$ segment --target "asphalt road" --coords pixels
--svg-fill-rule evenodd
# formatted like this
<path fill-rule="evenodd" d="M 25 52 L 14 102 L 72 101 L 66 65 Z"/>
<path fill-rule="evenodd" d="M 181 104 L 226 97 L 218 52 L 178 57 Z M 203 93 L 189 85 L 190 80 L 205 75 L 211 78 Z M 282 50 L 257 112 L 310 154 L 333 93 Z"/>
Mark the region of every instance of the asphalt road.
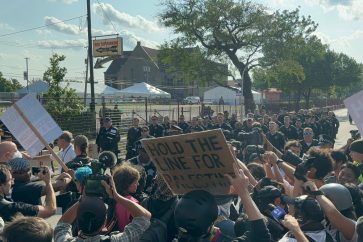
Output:
<path fill-rule="evenodd" d="M 358 128 L 354 125 L 350 125 L 347 114 L 347 109 L 341 109 L 336 111 L 335 112 L 335 113 L 340 123 L 340 127 L 338 132 L 336 141 L 335 146 L 335 148 L 338 148 L 346 144 L 347 139 L 351 138 L 349 130 L 356 129 Z M 54 228 L 61 216 L 60 213 L 56 215 L 55 215 L 50 218 L 47 219 L 48 223 L 49 222 Z"/>
<path fill-rule="evenodd" d="M 352 126 L 349 122 L 348 116 L 347 113 L 347 109 L 341 109 L 335 111 L 336 116 L 338 119 L 340 123 L 340 126 L 338 132 L 337 137 L 334 148 L 339 148 L 345 145 L 347 141 L 351 136 L 350 132 L 348 131 L 357 129 L 356 125 L 353 122 Z"/>

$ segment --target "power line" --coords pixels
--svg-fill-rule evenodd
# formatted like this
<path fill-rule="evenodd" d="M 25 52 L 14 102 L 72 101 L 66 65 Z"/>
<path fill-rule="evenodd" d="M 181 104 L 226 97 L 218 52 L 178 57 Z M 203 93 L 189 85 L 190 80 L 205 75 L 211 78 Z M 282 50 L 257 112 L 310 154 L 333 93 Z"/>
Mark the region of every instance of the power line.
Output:
<path fill-rule="evenodd" d="M 115 31 L 115 32 L 119 34 L 119 33 L 115 27 L 113 23 L 104 9 L 102 5 L 99 1 L 100 0 L 97 0 L 98 3 L 102 10 L 102 11 L 112 26 Z"/>
<path fill-rule="evenodd" d="M 76 19 L 81 18 L 85 16 L 87 16 L 87 14 L 83 15 L 77 17 L 74 17 L 69 19 L 63 20 L 53 23 L 41 26 L 31 28 L 18 31 L 14 32 L 1 35 L 0 34 L 0 38 L 3 37 L 17 34 L 38 29 L 43 28 L 54 25 L 61 23 L 62 23 Z"/>

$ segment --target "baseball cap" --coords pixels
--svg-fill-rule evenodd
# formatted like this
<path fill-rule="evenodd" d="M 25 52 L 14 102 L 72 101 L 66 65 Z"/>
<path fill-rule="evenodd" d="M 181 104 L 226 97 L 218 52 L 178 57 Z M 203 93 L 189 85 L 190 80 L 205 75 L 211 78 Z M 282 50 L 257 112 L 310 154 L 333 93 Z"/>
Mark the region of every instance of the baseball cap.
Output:
<path fill-rule="evenodd" d="M 81 183 L 83 182 L 85 178 L 93 173 L 91 168 L 89 166 L 86 166 L 78 168 L 75 172 L 75 180 Z"/>
<path fill-rule="evenodd" d="M 30 162 L 27 160 L 23 158 L 15 158 L 11 160 L 10 159 L 9 164 L 10 166 L 12 171 L 14 172 L 19 171 L 24 171 L 30 169 Z"/>
<path fill-rule="evenodd" d="M 84 196 L 80 200 L 77 212 L 77 219 L 79 227 L 83 234 L 88 235 L 94 234 L 96 232 L 102 227 L 106 218 L 107 211 L 106 206 L 101 198 Z"/>
<path fill-rule="evenodd" d="M 358 139 L 360 140 L 354 140 L 356 141 L 352 142 L 349 149 L 351 150 L 349 151 L 352 151 L 363 154 L 363 139 Z"/>

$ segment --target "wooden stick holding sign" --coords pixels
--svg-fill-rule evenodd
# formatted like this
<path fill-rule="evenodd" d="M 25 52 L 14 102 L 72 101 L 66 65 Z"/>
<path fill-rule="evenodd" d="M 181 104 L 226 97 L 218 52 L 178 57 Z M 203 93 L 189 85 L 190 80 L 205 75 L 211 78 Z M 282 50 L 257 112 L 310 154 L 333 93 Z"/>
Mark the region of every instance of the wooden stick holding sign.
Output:
<path fill-rule="evenodd" d="M 219 129 L 217 130 L 205 131 L 201 132 L 179 135 L 157 138 L 145 139 L 141 140 L 143 146 L 157 169 L 159 175 L 161 175 L 171 190 L 174 194 L 181 195 L 193 190 L 205 190 L 215 195 L 225 195 L 230 193 L 230 185 L 228 179 L 223 175 L 228 174 L 234 177 L 234 171 L 233 166 L 235 160 L 228 146 L 222 131 Z"/>
<path fill-rule="evenodd" d="M 33 132 L 40 141 L 47 149 L 56 160 L 61 167 L 62 167 L 64 171 L 68 171 L 69 169 L 54 151 L 49 145 L 46 141 L 42 136 L 38 130 L 36 129 L 23 112 L 18 106 L 15 102 L 13 105 L 14 108 L 22 118 L 24 121 Z"/>

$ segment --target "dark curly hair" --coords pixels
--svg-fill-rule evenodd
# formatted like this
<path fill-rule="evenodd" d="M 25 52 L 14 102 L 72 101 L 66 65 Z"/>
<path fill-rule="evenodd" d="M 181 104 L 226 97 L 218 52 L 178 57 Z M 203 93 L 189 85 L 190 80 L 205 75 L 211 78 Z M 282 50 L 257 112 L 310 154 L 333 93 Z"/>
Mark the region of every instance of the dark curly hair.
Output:
<path fill-rule="evenodd" d="M 333 170 L 333 165 L 331 157 L 329 153 L 329 152 L 315 148 L 310 148 L 308 152 L 309 157 L 313 157 L 317 158 L 312 162 L 311 168 L 312 167 L 316 169 L 315 178 L 318 179 L 323 179 L 327 174 Z"/>

